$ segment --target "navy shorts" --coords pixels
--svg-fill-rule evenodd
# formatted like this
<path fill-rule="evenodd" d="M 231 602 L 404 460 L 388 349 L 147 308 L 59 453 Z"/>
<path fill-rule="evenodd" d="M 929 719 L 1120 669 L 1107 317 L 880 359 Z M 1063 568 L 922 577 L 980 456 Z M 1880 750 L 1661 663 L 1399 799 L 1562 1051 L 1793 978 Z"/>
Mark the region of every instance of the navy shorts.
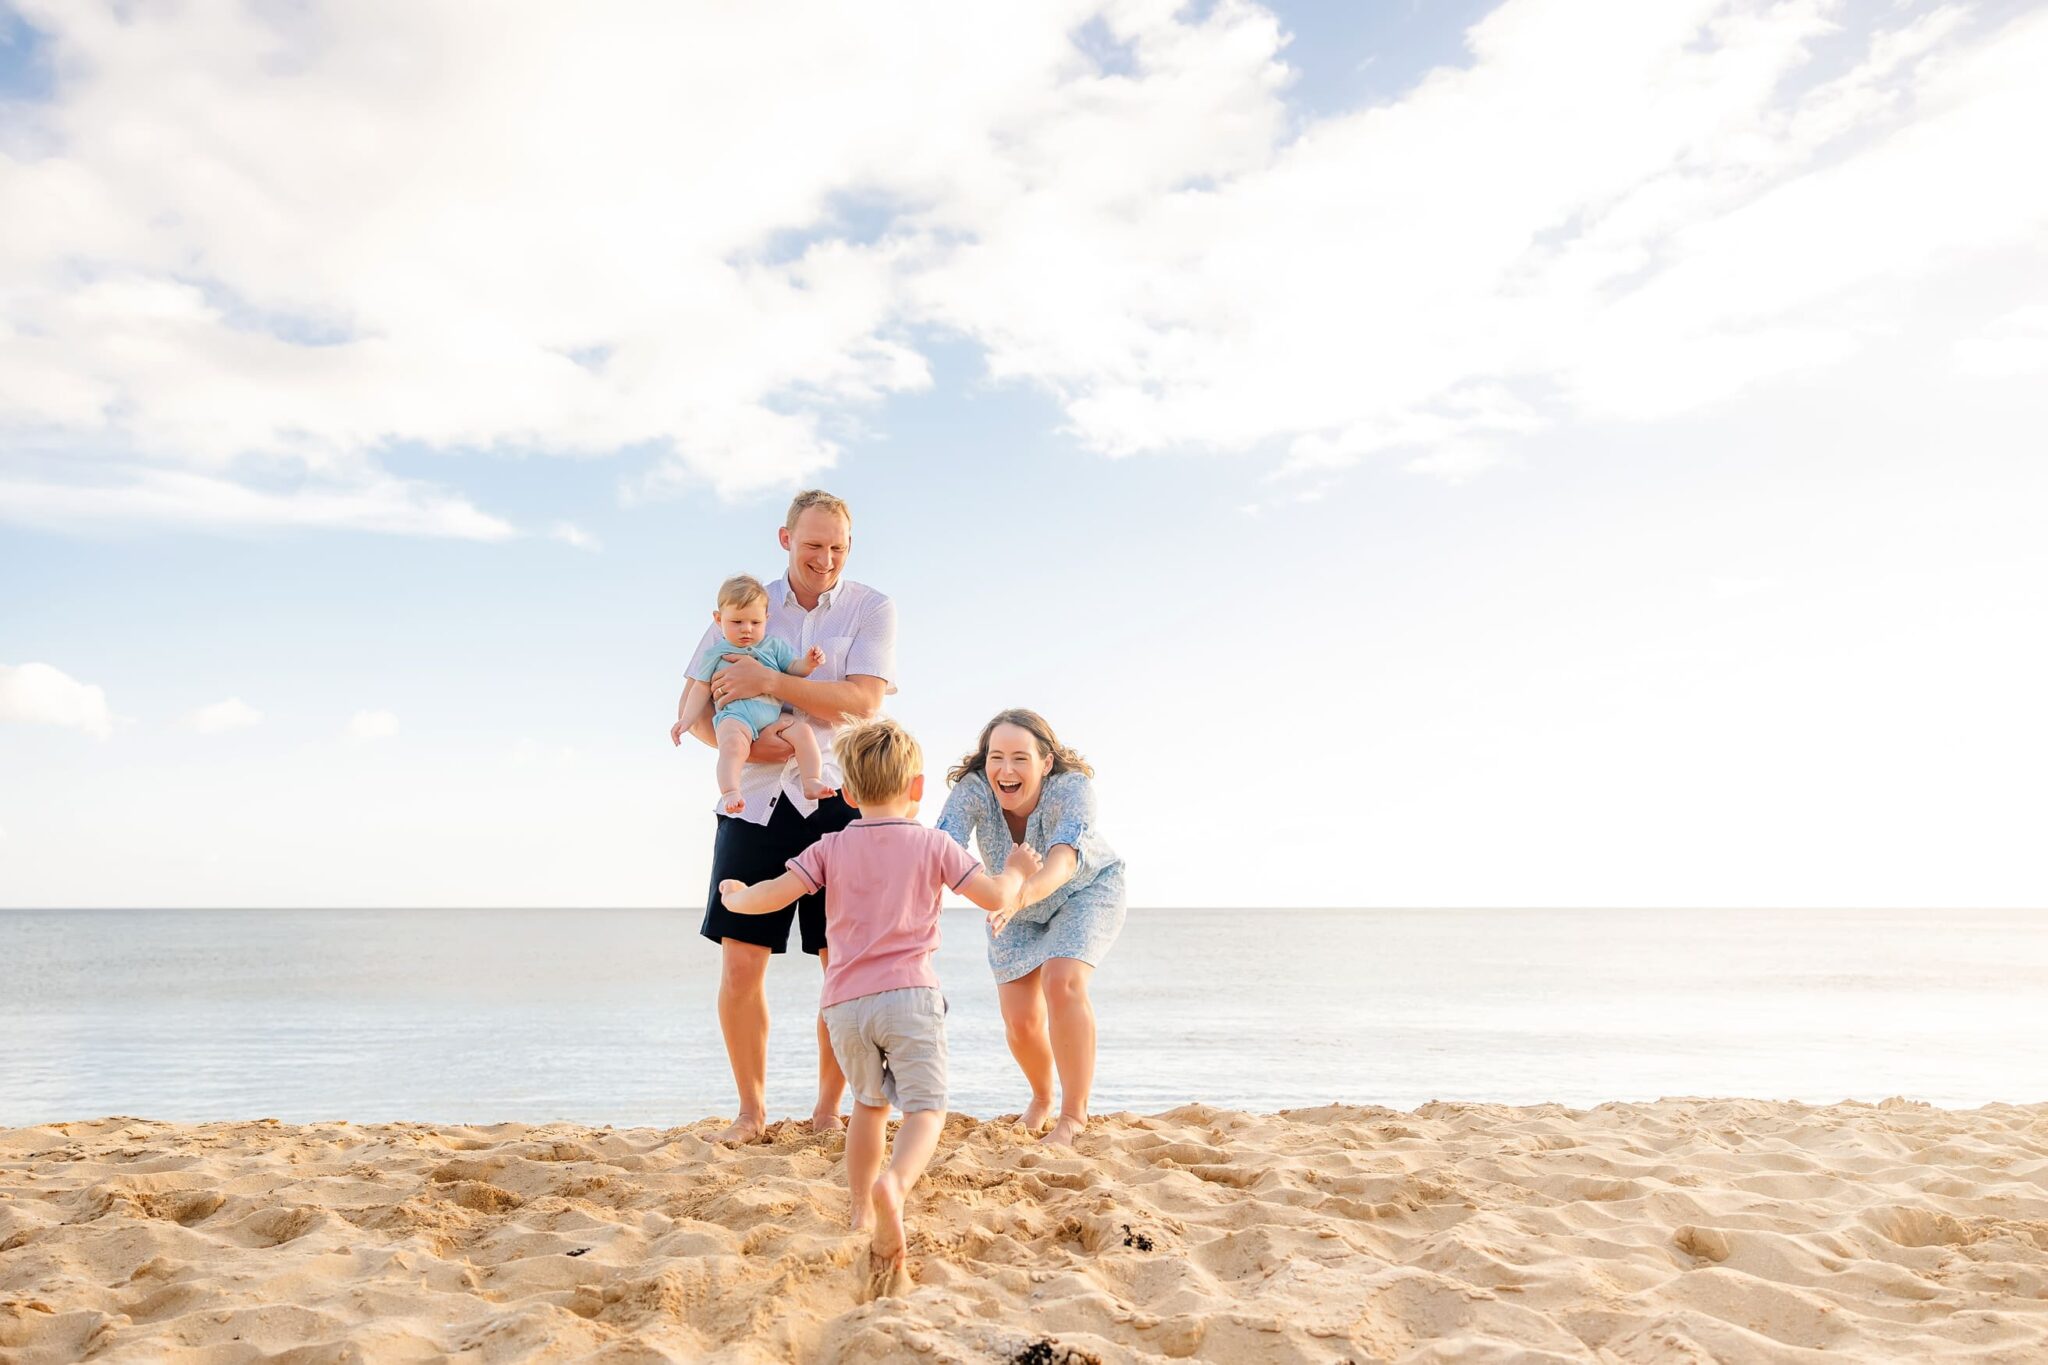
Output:
<path fill-rule="evenodd" d="M 787 863 L 826 834 L 842 829 L 858 817 L 858 811 L 836 795 L 824 799 L 808 819 L 799 813 L 785 794 L 778 796 L 767 824 L 758 826 L 738 817 L 719 815 L 705 916 L 699 933 L 716 943 L 728 939 L 769 948 L 773 953 L 786 953 L 792 922 L 800 924 L 802 951 L 815 956 L 826 948 L 824 892 L 807 893 L 792 905 L 772 914 L 742 915 L 726 910 L 717 890 L 721 881 L 734 878 L 750 885 L 783 875 Z"/>

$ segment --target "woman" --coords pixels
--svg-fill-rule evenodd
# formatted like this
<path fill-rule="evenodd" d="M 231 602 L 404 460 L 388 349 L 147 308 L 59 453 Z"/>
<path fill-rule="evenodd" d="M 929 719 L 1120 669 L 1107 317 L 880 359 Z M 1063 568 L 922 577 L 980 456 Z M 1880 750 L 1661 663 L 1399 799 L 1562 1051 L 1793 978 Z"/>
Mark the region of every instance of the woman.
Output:
<path fill-rule="evenodd" d="M 1030 1084 L 1033 1096 L 1020 1121 L 1036 1132 L 1054 1115 L 1054 1072 L 1060 1083 L 1059 1114 L 1042 1141 L 1069 1146 L 1086 1124 L 1095 1062 L 1096 1032 L 1088 982 L 1123 925 L 1126 911 L 1122 862 L 1094 828 L 1096 812 L 1091 769 L 1078 753 L 1060 744 L 1044 718 L 1026 709 L 1001 711 L 984 727 L 976 750 L 949 772 L 950 792 L 937 826 L 966 847 L 974 834 L 987 872 L 1000 875 L 1014 843 L 1029 843 L 1042 857 L 1043 867 L 1023 885 L 1021 910 L 989 940 L 989 961 L 997 980 L 1008 1045 Z"/>

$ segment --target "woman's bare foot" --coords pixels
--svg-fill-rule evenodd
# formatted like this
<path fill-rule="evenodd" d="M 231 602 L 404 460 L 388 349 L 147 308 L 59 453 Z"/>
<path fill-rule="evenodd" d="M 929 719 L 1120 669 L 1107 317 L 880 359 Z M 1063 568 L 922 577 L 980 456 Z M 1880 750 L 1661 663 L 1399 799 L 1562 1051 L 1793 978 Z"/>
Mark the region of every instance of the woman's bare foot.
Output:
<path fill-rule="evenodd" d="M 742 1114 L 731 1125 L 713 1136 L 712 1141 L 729 1146 L 746 1145 L 761 1142 L 765 1135 L 765 1123 L 762 1117 Z"/>
<path fill-rule="evenodd" d="M 811 1116 L 810 1123 L 813 1132 L 821 1134 L 844 1131 L 846 1126 L 845 1118 L 835 1110 L 818 1110 Z"/>
<path fill-rule="evenodd" d="M 1054 1099 L 1050 1096 L 1040 1097 L 1034 1096 L 1019 1118 L 1018 1125 L 1028 1132 L 1041 1133 L 1050 1125 L 1054 1110 Z"/>
<path fill-rule="evenodd" d="M 721 793 L 720 802 L 721 809 L 725 814 L 732 815 L 741 814 L 745 808 L 745 799 L 742 793 L 737 790 L 731 790 Z"/>
<path fill-rule="evenodd" d="M 903 1293 L 910 1284 L 905 1263 L 905 1241 L 903 1225 L 903 1193 L 894 1174 L 885 1170 L 872 1187 L 874 1222 L 867 1267 L 866 1298 L 870 1300 Z"/>
<path fill-rule="evenodd" d="M 1085 1127 L 1086 1118 L 1062 1114 L 1047 1133 L 1041 1138 L 1041 1142 L 1048 1145 L 1062 1146 L 1071 1148 L 1074 1141 Z"/>

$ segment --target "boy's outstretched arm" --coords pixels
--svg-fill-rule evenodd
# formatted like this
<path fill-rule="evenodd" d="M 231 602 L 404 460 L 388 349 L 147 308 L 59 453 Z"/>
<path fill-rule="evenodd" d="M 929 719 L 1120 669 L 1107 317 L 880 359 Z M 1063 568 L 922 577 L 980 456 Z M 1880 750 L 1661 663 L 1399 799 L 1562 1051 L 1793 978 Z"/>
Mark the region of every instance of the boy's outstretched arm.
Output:
<path fill-rule="evenodd" d="M 1027 843 L 1013 846 L 1002 875 L 992 876 L 980 868 L 957 888 L 961 895 L 988 913 L 988 922 L 991 930 L 1000 931 L 1023 903 L 1020 893 L 1028 877 L 1040 868 L 1040 859 Z"/>
<path fill-rule="evenodd" d="M 725 907 L 734 913 L 755 915 L 772 913 L 786 907 L 810 890 L 809 886 L 793 872 L 786 872 L 776 878 L 749 886 L 736 879 L 724 879 L 719 886 L 720 897 Z"/>

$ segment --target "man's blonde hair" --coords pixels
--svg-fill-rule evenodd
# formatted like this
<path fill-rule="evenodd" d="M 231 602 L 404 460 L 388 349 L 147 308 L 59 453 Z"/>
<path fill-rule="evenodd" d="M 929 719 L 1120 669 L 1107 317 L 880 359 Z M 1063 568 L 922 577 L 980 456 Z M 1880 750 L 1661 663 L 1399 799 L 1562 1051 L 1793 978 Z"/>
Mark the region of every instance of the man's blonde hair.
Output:
<path fill-rule="evenodd" d="M 720 608 L 743 608 L 758 601 L 766 603 L 768 594 L 763 584 L 750 575 L 738 574 L 725 579 L 719 588 L 715 604 Z"/>
<path fill-rule="evenodd" d="M 850 509 L 845 501 L 821 489 L 808 489 L 797 494 L 790 504 L 784 529 L 793 531 L 802 512 L 811 508 L 818 508 L 842 517 L 850 528 L 852 520 Z"/>
<path fill-rule="evenodd" d="M 924 771 L 922 749 L 913 736 L 896 720 L 884 718 L 851 726 L 834 737 L 833 748 L 841 770 L 846 797 L 855 806 L 898 799 L 908 792 L 913 780 Z"/>

